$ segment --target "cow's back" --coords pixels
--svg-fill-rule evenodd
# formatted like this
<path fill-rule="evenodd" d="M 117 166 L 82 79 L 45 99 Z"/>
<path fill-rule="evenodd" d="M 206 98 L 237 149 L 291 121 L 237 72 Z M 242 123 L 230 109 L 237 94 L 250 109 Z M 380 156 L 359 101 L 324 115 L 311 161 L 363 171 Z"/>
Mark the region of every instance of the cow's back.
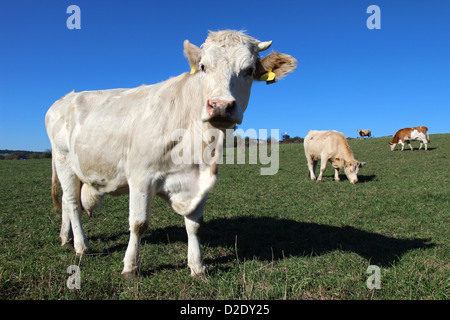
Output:
<path fill-rule="evenodd" d="M 321 133 L 320 131 L 314 130 L 310 130 L 304 139 L 304 144 L 305 156 L 315 158 L 319 156 L 323 147 L 324 143 L 323 139 L 320 139 Z"/>
<path fill-rule="evenodd" d="M 305 154 L 314 158 L 319 159 L 323 153 L 331 156 L 338 152 L 340 148 L 343 140 L 345 143 L 345 138 L 342 133 L 332 130 L 324 131 L 310 130 L 304 140 Z"/>
<path fill-rule="evenodd" d="M 426 134 L 428 130 L 429 129 L 425 126 L 419 126 L 414 128 L 416 129 L 416 130 L 424 134 Z"/>
<path fill-rule="evenodd" d="M 99 139 L 103 136 L 107 136 L 113 131 L 117 131 L 118 127 L 126 124 L 132 109 L 128 106 L 122 103 L 115 103 L 126 89 L 116 89 L 110 90 L 77 92 L 73 91 L 54 103 L 47 112 L 46 117 L 46 126 L 50 140 L 56 143 L 58 147 L 63 147 L 62 142 L 57 137 L 63 136 L 68 149 L 74 147 L 74 139 L 78 139 L 80 135 L 87 141 Z M 84 137 L 82 133 L 88 133 Z"/>

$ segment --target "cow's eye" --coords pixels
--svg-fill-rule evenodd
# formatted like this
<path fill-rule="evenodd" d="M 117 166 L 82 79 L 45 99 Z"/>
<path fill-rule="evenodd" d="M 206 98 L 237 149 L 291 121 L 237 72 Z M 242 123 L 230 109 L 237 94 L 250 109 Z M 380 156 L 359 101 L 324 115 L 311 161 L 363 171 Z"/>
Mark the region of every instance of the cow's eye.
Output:
<path fill-rule="evenodd" d="M 202 72 L 205 72 L 206 70 L 206 68 L 204 64 L 200 64 L 200 68 Z"/>
<path fill-rule="evenodd" d="M 250 67 L 246 69 L 245 69 L 243 73 L 244 75 L 244 76 L 248 77 L 249 76 L 253 76 L 254 70 L 254 68 Z"/>

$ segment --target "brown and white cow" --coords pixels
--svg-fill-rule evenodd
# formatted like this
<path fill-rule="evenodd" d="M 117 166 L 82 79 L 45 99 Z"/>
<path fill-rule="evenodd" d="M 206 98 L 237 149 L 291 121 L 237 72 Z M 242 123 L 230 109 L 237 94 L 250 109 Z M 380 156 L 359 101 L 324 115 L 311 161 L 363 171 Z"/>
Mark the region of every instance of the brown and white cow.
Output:
<path fill-rule="evenodd" d="M 340 181 L 339 176 L 339 169 L 343 168 L 346 175 L 350 182 L 354 184 L 358 182 L 357 174 L 360 168 L 367 164 L 364 162 L 360 162 L 354 159 L 354 157 L 345 137 L 342 133 L 333 130 L 325 131 L 310 130 L 304 140 L 304 146 L 309 172 L 308 176 L 313 180 L 316 180 L 315 174 L 315 170 L 318 160 L 321 160 L 320 174 L 316 181 L 322 181 L 327 162 L 330 162 L 335 169 L 335 181 Z"/>
<path fill-rule="evenodd" d="M 371 136 L 371 130 L 369 129 L 364 130 L 358 129 L 357 130 L 359 134 L 359 138 L 362 138 L 366 136 L 366 137 L 370 138 Z"/>
<path fill-rule="evenodd" d="M 429 137 L 428 128 L 425 126 L 419 126 L 417 127 L 405 128 L 398 130 L 394 136 L 393 135 L 393 140 L 389 143 L 391 146 L 391 151 L 394 151 L 397 145 L 397 144 L 401 143 L 402 147 L 401 151 L 403 151 L 405 141 L 409 146 L 412 151 L 413 148 L 410 142 L 412 140 L 419 140 L 420 142 L 419 151 L 422 147 L 424 143 L 425 147 L 425 150 L 427 150 L 427 146 L 430 140 Z"/>
<path fill-rule="evenodd" d="M 62 223 L 60 236 L 63 246 L 73 242 L 76 253 L 81 256 L 90 250 L 81 222 L 82 207 L 89 213 L 100 204 L 105 194 L 117 195 L 129 192 L 129 223 L 130 237 L 124 260 L 123 276 L 127 278 L 136 276 L 140 269 L 140 240 L 148 227 L 151 203 L 156 194 L 168 201 L 176 212 L 184 216 L 188 239 L 188 265 L 193 276 L 205 274 L 198 233 L 207 197 L 217 180 L 217 164 L 222 154 L 224 130 L 242 122 L 249 99 L 251 86 L 254 80 L 265 80 L 272 83 L 296 69 L 296 60 L 288 55 L 274 52 L 261 59 L 258 53 L 269 48 L 272 42 L 261 42 L 241 32 L 226 30 L 210 33 L 202 46 L 198 47 L 185 40 L 184 51 L 190 63 L 191 71 L 154 85 L 144 85 L 131 89 L 119 89 L 79 92 L 71 92 L 53 104 L 46 114 L 45 122 L 52 149 L 52 193 L 54 202 L 58 211 L 58 180 L 62 189 Z M 195 151 L 187 156 L 189 161 L 173 162 L 173 151 L 187 137 L 197 132 L 215 134 L 215 145 L 200 142 L 192 146 Z M 212 161 L 205 163 L 201 157 L 207 146 L 211 152 Z M 184 133 L 183 139 L 173 140 L 173 132 Z"/>

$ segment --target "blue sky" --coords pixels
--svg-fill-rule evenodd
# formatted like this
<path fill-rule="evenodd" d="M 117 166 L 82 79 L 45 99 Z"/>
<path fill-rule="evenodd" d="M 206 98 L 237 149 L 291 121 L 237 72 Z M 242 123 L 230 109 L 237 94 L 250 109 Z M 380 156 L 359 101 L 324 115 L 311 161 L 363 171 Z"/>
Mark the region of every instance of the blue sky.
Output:
<path fill-rule="evenodd" d="M 277 129 L 290 135 L 304 137 L 310 129 L 333 129 L 355 138 L 359 129 L 371 129 L 375 136 L 393 135 L 400 128 L 419 125 L 427 125 L 431 133 L 450 133 L 450 1 L 359 0 L 257 1 L 236 0 L 218 1 L 181 1 L 165 0 L 91 1 L 69 0 L 45 1 L 1 0 L 0 5 L 0 148 L 42 151 L 51 148 L 44 127 L 45 113 L 52 103 L 73 89 L 77 91 L 132 87 L 159 82 L 190 70 L 183 52 L 183 40 L 188 39 L 197 46 L 203 43 L 209 30 L 231 29 L 246 30 L 248 34 L 262 41 L 273 40 L 271 49 L 293 55 L 299 62 L 297 70 L 276 84 L 254 83 L 249 105 L 240 129 Z M 68 5 L 77 4 L 81 10 L 81 30 L 69 30 L 66 25 Z M 371 16 L 365 11 L 372 3 L 381 9 L 381 29 L 367 29 L 366 20 Z"/>

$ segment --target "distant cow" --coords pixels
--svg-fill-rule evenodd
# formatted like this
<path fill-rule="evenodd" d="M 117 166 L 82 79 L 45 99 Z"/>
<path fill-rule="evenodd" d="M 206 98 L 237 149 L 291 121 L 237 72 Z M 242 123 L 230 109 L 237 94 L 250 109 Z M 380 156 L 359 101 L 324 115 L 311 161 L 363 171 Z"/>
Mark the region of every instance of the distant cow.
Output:
<path fill-rule="evenodd" d="M 401 151 L 403 151 L 405 141 L 409 146 L 412 151 L 413 148 L 410 142 L 412 140 L 419 140 L 420 142 L 419 151 L 424 143 L 425 147 L 425 150 L 427 150 L 427 146 L 430 140 L 429 137 L 428 128 L 425 126 L 417 126 L 419 127 L 405 128 L 401 129 L 397 131 L 395 135 L 393 136 L 393 140 L 389 143 L 391 146 L 391 150 L 394 151 L 396 146 L 400 143 L 402 147 Z"/>
<path fill-rule="evenodd" d="M 368 129 L 366 130 L 357 129 L 358 133 L 359 133 L 359 137 L 361 138 L 365 137 L 365 136 L 369 138 L 370 136 L 371 138 L 371 130 Z"/>
<path fill-rule="evenodd" d="M 89 245 L 81 224 L 82 207 L 90 214 L 101 202 L 105 194 L 117 195 L 129 192 L 129 222 L 130 238 L 123 262 L 124 266 L 122 274 L 125 278 L 134 277 L 140 272 L 140 240 L 148 226 L 152 200 L 156 194 L 168 201 L 176 212 L 184 217 L 188 239 L 188 263 L 192 276 L 201 275 L 205 272 L 198 233 L 207 197 L 217 181 L 217 166 L 222 154 L 224 131 L 241 123 L 249 100 L 252 81 L 263 80 L 271 84 L 296 69 L 296 60 L 291 56 L 275 52 L 261 59 L 258 53 L 270 48 L 272 41 L 261 42 L 241 32 L 226 30 L 210 33 L 205 42 L 200 48 L 185 40 L 184 52 L 190 63 L 191 71 L 154 85 L 144 85 L 131 89 L 118 89 L 82 92 L 72 92 L 55 102 L 47 112 L 45 121 L 52 148 L 52 194 L 56 209 L 59 204 L 58 193 L 58 179 L 62 189 L 62 223 L 60 236 L 63 245 L 70 244 L 72 237 L 76 254 L 82 255 L 89 251 Z M 189 148 L 183 150 L 183 162 L 174 161 L 173 151 L 186 141 Z M 195 144 L 195 137 L 198 132 L 204 137 L 213 134 L 215 145 L 211 147 L 204 141 Z M 206 148 L 211 148 L 212 162 L 201 161 Z M 191 146 L 189 137 L 193 137 L 192 152 L 187 152 Z M 183 139 L 173 139 L 181 131 Z"/>
<path fill-rule="evenodd" d="M 308 165 L 310 180 L 316 180 L 315 174 L 315 170 L 318 160 L 321 160 L 320 174 L 316 181 L 322 181 L 324 171 L 325 171 L 327 162 L 329 161 L 335 169 L 335 181 L 340 181 L 339 176 L 339 169 L 344 168 L 344 172 L 351 183 L 354 184 L 358 182 L 357 174 L 360 168 L 367 164 L 364 162 L 359 162 L 353 158 L 353 154 L 346 140 L 345 136 L 341 133 L 333 130 L 327 131 L 322 131 L 310 130 L 304 140 L 304 147 Z"/>

